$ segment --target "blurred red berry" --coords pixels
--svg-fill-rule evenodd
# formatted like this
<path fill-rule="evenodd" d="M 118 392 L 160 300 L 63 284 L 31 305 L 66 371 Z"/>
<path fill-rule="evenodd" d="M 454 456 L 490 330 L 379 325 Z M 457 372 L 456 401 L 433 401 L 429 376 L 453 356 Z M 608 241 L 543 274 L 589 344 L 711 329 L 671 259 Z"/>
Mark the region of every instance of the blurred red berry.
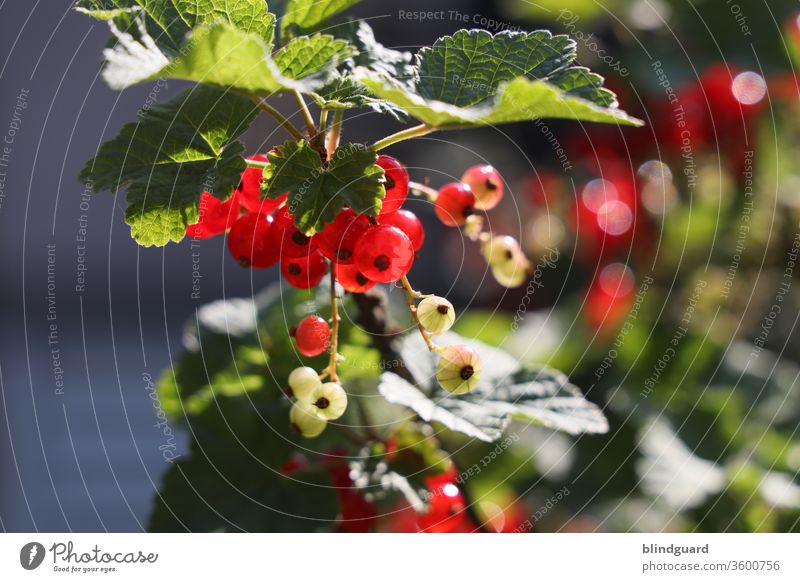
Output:
<path fill-rule="evenodd" d="M 435 203 L 435 212 L 440 221 L 447 226 L 461 226 L 465 224 L 467 218 L 474 213 L 475 205 L 476 201 L 475 196 L 467 185 L 459 182 L 446 184 L 439 191 Z"/>

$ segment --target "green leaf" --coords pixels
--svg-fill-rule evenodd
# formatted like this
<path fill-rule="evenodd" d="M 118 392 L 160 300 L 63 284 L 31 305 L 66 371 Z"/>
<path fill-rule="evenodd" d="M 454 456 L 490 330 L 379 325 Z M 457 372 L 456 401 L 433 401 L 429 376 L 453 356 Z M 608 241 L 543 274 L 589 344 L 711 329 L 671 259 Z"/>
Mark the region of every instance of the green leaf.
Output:
<path fill-rule="evenodd" d="M 603 78 L 585 68 L 572 65 L 575 58 L 575 42 L 562 35 L 554 36 L 545 30 L 527 33 L 505 31 L 495 35 L 481 30 L 462 30 L 451 36 L 441 38 L 431 47 L 421 49 L 417 56 L 418 72 L 412 87 L 387 75 L 377 78 L 372 71 L 364 69 L 356 70 L 356 78 L 365 85 L 377 96 L 393 103 L 424 123 L 436 127 L 485 125 L 550 117 L 638 125 L 642 123 L 618 109 L 614 94 L 602 87 Z"/>
<path fill-rule="evenodd" d="M 286 5 L 281 24 L 281 34 L 283 40 L 317 31 L 322 28 L 330 18 L 342 12 L 361 1 L 362 0 L 289 0 Z"/>
<path fill-rule="evenodd" d="M 268 426 L 284 426 L 289 406 L 265 416 L 260 431 L 233 439 L 224 434 L 212 435 L 192 443 L 190 456 L 175 463 L 164 476 L 148 526 L 149 532 L 216 532 L 221 531 L 272 532 L 308 532 L 329 530 L 335 522 L 338 509 L 335 492 L 324 474 L 304 475 L 300 478 L 284 475 L 279 468 L 290 458 L 292 448 L 288 430 L 278 436 Z"/>
<path fill-rule="evenodd" d="M 75 5 L 76 10 L 100 20 L 115 21 L 117 26 L 124 31 L 129 28 L 135 16 L 140 15 L 144 17 L 146 31 L 163 51 L 178 53 L 188 32 L 201 25 L 219 22 L 226 22 L 244 32 L 255 35 L 268 45 L 273 43 L 275 24 L 275 16 L 268 12 L 265 0 L 78 0 Z"/>
<path fill-rule="evenodd" d="M 406 337 L 400 347 L 402 357 L 418 386 L 413 385 L 391 372 L 382 374 L 379 391 L 390 402 L 407 406 L 415 411 L 423 420 L 440 422 L 450 429 L 487 442 L 499 439 L 511 418 L 543 425 L 572 434 L 608 432 L 608 423 L 598 407 L 585 399 L 577 388 L 570 384 L 565 375 L 549 369 L 531 370 L 522 368 L 508 353 L 474 340 L 469 340 L 448 332 L 437 342 L 443 345 L 460 344 L 467 345 L 479 352 L 484 367 L 480 381 L 473 391 L 464 395 L 451 395 L 436 385 L 435 377 L 436 355 L 429 352 L 420 338 L 415 334 Z"/>
<path fill-rule="evenodd" d="M 181 55 L 158 71 L 142 80 L 152 80 L 165 77 L 187 80 L 241 90 L 249 93 L 268 95 L 281 91 L 295 89 L 306 92 L 325 83 L 333 72 L 333 62 L 328 58 L 319 58 L 307 64 L 308 69 L 303 76 L 313 72 L 322 74 L 301 82 L 283 75 L 280 68 L 270 56 L 271 48 L 258 37 L 244 32 L 228 24 L 218 23 L 195 29 L 188 37 Z M 109 84 L 114 88 L 123 88 L 131 83 L 125 81 L 116 85 Z M 322 57 L 334 53 L 324 52 L 318 55 Z"/>
<path fill-rule="evenodd" d="M 205 189 L 224 201 L 238 183 L 245 164 L 243 157 L 244 146 L 235 139 L 248 128 L 257 111 L 250 101 L 210 87 L 199 86 L 181 93 L 170 102 L 158 105 L 144 112 L 139 122 L 126 124 L 117 136 L 101 146 L 96 157 L 89 161 L 81 173 L 80 180 L 91 182 L 94 191 L 127 189 L 127 206 L 125 215 L 133 237 L 144 246 L 162 246 L 171 241 L 183 240 L 186 226 L 198 221 L 198 201 Z"/>
<path fill-rule="evenodd" d="M 357 107 L 368 107 L 379 113 L 390 115 L 401 121 L 407 121 L 407 113 L 390 102 L 378 98 L 370 92 L 368 88 L 353 77 L 354 68 L 359 67 L 381 77 L 386 76 L 402 83 L 410 84 L 414 77 L 415 70 L 412 64 L 413 56 L 410 52 L 389 49 L 378 43 L 370 26 L 364 21 L 349 21 L 330 28 L 329 32 L 335 36 L 345 40 L 356 48 L 356 53 L 352 58 L 348 59 L 340 66 L 336 77 L 328 85 L 311 94 L 319 106 L 334 109 L 345 109 Z"/>
<path fill-rule="evenodd" d="M 274 59 L 279 68 L 285 76 L 294 79 L 299 79 L 319 71 L 330 64 L 338 65 L 344 59 L 353 54 L 353 49 L 347 41 L 328 35 L 317 34 L 312 36 L 303 36 L 294 39 L 274 55 Z"/>
<path fill-rule="evenodd" d="M 327 165 L 323 165 L 320 155 L 307 141 L 296 142 L 288 141 L 268 153 L 269 163 L 263 172 L 266 195 L 270 198 L 275 199 L 288 192 L 288 205 L 295 217 L 297 227 L 309 235 L 319 231 L 328 223 L 332 221 L 345 204 L 357 212 L 375 215 L 379 212 L 384 194 L 384 174 L 382 169 L 374 164 L 378 156 L 362 144 L 348 143 L 336 149 Z"/>

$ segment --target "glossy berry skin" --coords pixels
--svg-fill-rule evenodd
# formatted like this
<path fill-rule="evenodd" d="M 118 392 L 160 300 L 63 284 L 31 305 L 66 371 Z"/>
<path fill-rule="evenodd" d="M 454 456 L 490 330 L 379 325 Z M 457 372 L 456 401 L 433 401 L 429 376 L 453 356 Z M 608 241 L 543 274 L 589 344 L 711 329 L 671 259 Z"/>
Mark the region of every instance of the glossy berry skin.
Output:
<path fill-rule="evenodd" d="M 334 263 L 334 269 L 337 281 L 347 291 L 353 293 L 363 293 L 375 286 L 375 282 L 370 280 L 362 273 L 361 273 L 356 265 L 347 265 Z"/>
<path fill-rule="evenodd" d="M 331 331 L 328 323 L 321 317 L 314 315 L 309 315 L 302 320 L 298 325 L 294 335 L 295 340 L 298 351 L 304 356 L 309 357 L 314 357 L 323 353 L 327 350 L 330 340 Z M 319 388 L 322 384 L 319 382 L 314 383 L 314 389 Z"/>
<path fill-rule="evenodd" d="M 453 394 L 464 394 L 475 388 L 481 376 L 482 364 L 480 357 L 474 349 L 463 345 L 451 345 L 445 347 L 440 354 L 440 359 L 436 369 L 436 376 L 439 383 L 444 389 Z"/>
<path fill-rule="evenodd" d="M 327 425 L 327 421 L 319 417 L 316 413 L 314 406 L 309 403 L 302 401 L 296 401 L 290 410 L 290 421 L 292 430 L 306 438 L 314 438 L 323 432 Z"/>
<path fill-rule="evenodd" d="M 277 247 L 281 256 L 291 258 L 299 258 L 307 256 L 315 247 L 312 239 L 300 231 L 294 224 L 294 217 L 289 213 L 287 208 L 281 208 L 274 215 L 273 232 L 274 243 Z"/>
<path fill-rule="evenodd" d="M 224 202 L 207 192 L 202 193 L 199 204 L 199 221 L 192 225 L 187 226 L 186 235 L 194 239 L 207 239 L 223 233 L 238 219 L 240 208 L 238 196 L 234 195 Z"/>
<path fill-rule="evenodd" d="M 249 268 L 266 268 L 276 263 L 279 258 L 278 249 L 274 246 L 271 234 L 272 224 L 272 218 L 267 215 L 250 214 L 241 217 L 233 224 L 227 238 L 227 242 L 229 250 L 233 256 L 242 267 Z"/>
<path fill-rule="evenodd" d="M 412 266 L 414 259 L 414 250 L 410 238 L 398 228 L 386 225 L 379 225 L 371 228 L 359 241 L 355 250 L 355 263 L 359 270 L 370 280 L 380 283 L 386 283 L 396 281 L 406 275 Z"/>
<path fill-rule="evenodd" d="M 354 249 L 359 239 L 366 233 L 370 226 L 368 219 L 364 216 L 356 213 L 348 208 L 344 208 L 336 217 L 334 221 L 325 226 L 321 232 L 314 236 L 314 242 L 325 257 L 338 263 L 351 265 L 354 261 Z"/>
<path fill-rule="evenodd" d="M 239 197 L 241 204 L 248 212 L 266 214 L 272 213 L 276 209 L 287 199 L 285 194 L 276 200 L 266 199 L 261 200 L 261 186 L 263 179 L 263 169 L 256 167 L 248 167 L 242 172 L 240 184 L 237 188 L 237 193 Z M 267 157 L 262 154 L 257 154 L 247 159 L 254 161 L 267 162 Z"/>
<path fill-rule="evenodd" d="M 315 389 L 310 397 L 310 401 L 314 408 L 317 415 L 326 420 L 335 420 L 341 417 L 346 410 L 348 402 L 347 394 L 339 383 L 331 382 L 327 382 Z"/>
<path fill-rule="evenodd" d="M 504 188 L 502 179 L 499 173 L 490 165 L 477 165 L 468 169 L 462 177 L 461 182 L 469 186 L 476 198 L 475 207 L 480 210 L 488 210 L 496 207 L 503 197 Z"/>
<path fill-rule="evenodd" d="M 405 166 L 396 159 L 382 154 L 375 163 L 384 169 L 385 175 L 385 195 L 383 199 L 380 214 L 381 216 L 389 214 L 398 210 L 403 204 L 407 198 L 409 185 L 409 176 Z"/>
<path fill-rule="evenodd" d="M 417 316 L 421 324 L 430 332 L 434 334 L 440 334 L 450 329 L 455 321 L 456 314 L 453 305 L 446 298 L 435 296 L 430 296 L 422 300 L 417 307 Z"/>
<path fill-rule="evenodd" d="M 300 367 L 293 370 L 288 377 L 288 383 L 294 397 L 300 400 L 309 401 L 310 397 L 314 390 L 322 384 L 318 374 L 315 370 L 309 367 Z"/>
<path fill-rule="evenodd" d="M 303 289 L 309 289 L 318 285 L 327 272 L 327 263 L 320 251 L 314 250 L 306 256 L 298 258 L 281 257 L 281 270 L 284 277 L 289 284 L 296 288 Z"/>
<path fill-rule="evenodd" d="M 451 183 L 444 186 L 439 190 L 435 205 L 435 212 L 440 221 L 447 226 L 461 226 L 465 224 L 467 218 L 473 214 L 475 208 L 476 200 L 475 196 L 468 186 L 462 183 Z"/>
<path fill-rule="evenodd" d="M 424 244 L 425 236 L 423 225 L 414 213 L 404 209 L 400 209 L 395 212 L 385 215 L 381 215 L 379 220 L 380 224 L 384 225 L 395 226 L 405 233 L 411 240 L 414 250 L 419 251 Z"/>

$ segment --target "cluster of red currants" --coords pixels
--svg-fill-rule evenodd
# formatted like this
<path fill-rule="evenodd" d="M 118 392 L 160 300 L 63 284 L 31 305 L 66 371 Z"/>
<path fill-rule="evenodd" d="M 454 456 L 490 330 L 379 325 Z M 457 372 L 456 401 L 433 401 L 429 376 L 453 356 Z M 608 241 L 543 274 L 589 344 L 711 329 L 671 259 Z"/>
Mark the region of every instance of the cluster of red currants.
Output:
<path fill-rule="evenodd" d="M 402 208 L 410 190 L 423 194 L 433 203 L 436 216 L 445 226 L 464 227 L 465 235 L 481 244 L 481 249 L 497 281 L 509 287 L 521 285 L 531 266 L 515 239 L 483 232 L 483 219 L 475 212 L 493 209 L 502 199 L 504 190 L 502 178 L 491 165 L 479 165 L 469 168 L 458 182 L 449 183 L 437 190 L 411 182 L 406 168 L 394 158 L 382 154 L 375 163 L 384 170 L 385 193 L 380 212 L 373 218 L 344 207 L 321 231 L 309 236 L 298 228 L 286 195 L 274 200 L 262 198 L 262 165 L 268 162 L 266 156 L 257 155 L 249 159 L 258 163 L 246 168 L 232 196 L 224 202 L 205 191 L 200 199 L 200 220 L 187 228 L 187 235 L 197 240 L 227 233 L 227 244 L 232 255 L 242 267 L 263 269 L 279 262 L 284 279 L 295 288 L 309 289 L 318 285 L 331 267 L 333 279 L 345 290 L 352 293 L 363 293 L 377 284 L 402 280 L 410 310 L 430 350 L 440 354 L 436 375 L 440 385 L 451 393 L 462 394 L 471 391 L 480 380 L 482 364 L 477 353 L 467 346 L 437 346 L 431 338 L 447 331 L 455 321 L 454 307 L 445 298 L 422 294 L 412 289 L 406 277 L 426 237 L 422 224 L 412 212 Z M 335 296 L 332 296 L 333 330 L 327 320 L 315 315 L 304 318 L 293 332 L 298 352 L 307 358 L 330 352 L 330 364 L 320 373 L 309 367 L 296 368 L 287 381 L 294 401 L 290 414 L 292 426 L 302 436 L 315 437 L 324 430 L 328 422 L 340 418 L 347 406 L 347 396 L 336 376 L 338 315 Z"/>
<path fill-rule="evenodd" d="M 405 167 L 393 157 L 380 156 L 376 163 L 385 170 L 385 195 L 379 215 L 373 220 L 346 207 L 316 235 L 308 236 L 297 228 L 285 195 L 275 200 L 261 199 L 262 168 L 250 167 L 243 172 L 240 185 L 228 201 L 222 202 L 207 193 L 203 194 L 200 204 L 200 222 L 187 228 L 187 235 L 194 238 L 209 238 L 229 230 L 227 240 L 229 251 L 241 266 L 251 268 L 267 268 L 279 262 L 284 279 L 295 288 L 308 289 L 317 286 L 328 271 L 328 260 L 332 264 L 337 280 L 345 290 L 356 293 L 364 292 L 376 284 L 392 282 L 402 278 L 411 268 L 416 253 L 422 246 L 425 236 L 422 224 L 413 213 L 401 208 L 408 195 L 409 177 Z M 257 155 L 250 160 L 266 162 L 266 156 Z"/>

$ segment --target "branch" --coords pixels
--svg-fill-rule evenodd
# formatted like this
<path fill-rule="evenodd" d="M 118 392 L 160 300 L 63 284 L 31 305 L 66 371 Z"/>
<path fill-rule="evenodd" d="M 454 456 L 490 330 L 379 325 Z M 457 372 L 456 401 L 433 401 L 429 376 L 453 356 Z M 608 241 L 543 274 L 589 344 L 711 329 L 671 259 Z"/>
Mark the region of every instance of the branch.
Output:
<path fill-rule="evenodd" d="M 374 143 L 370 148 L 371 150 L 376 152 L 381 150 L 394 144 L 402 141 L 429 134 L 437 130 L 437 128 L 425 124 L 421 124 L 388 136 Z"/>
<path fill-rule="evenodd" d="M 253 100 L 260 109 L 271 116 L 278 121 L 281 126 L 290 133 L 293 137 L 299 141 L 305 139 L 301 132 L 282 114 L 276 109 L 261 99 L 254 96 Z"/>
<path fill-rule="evenodd" d="M 331 291 L 330 295 L 331 307 L 331 325 L 330 356 L 327 371 L 332 382 L 340 382 L 336 370 L 338 355 L 338 344 L 339 324 L 340 320 L 338 310 L 338 298 L 336 294 L 336 283 L 335 270 L 331 264 L 330 275 L 330 281 Z"/>

